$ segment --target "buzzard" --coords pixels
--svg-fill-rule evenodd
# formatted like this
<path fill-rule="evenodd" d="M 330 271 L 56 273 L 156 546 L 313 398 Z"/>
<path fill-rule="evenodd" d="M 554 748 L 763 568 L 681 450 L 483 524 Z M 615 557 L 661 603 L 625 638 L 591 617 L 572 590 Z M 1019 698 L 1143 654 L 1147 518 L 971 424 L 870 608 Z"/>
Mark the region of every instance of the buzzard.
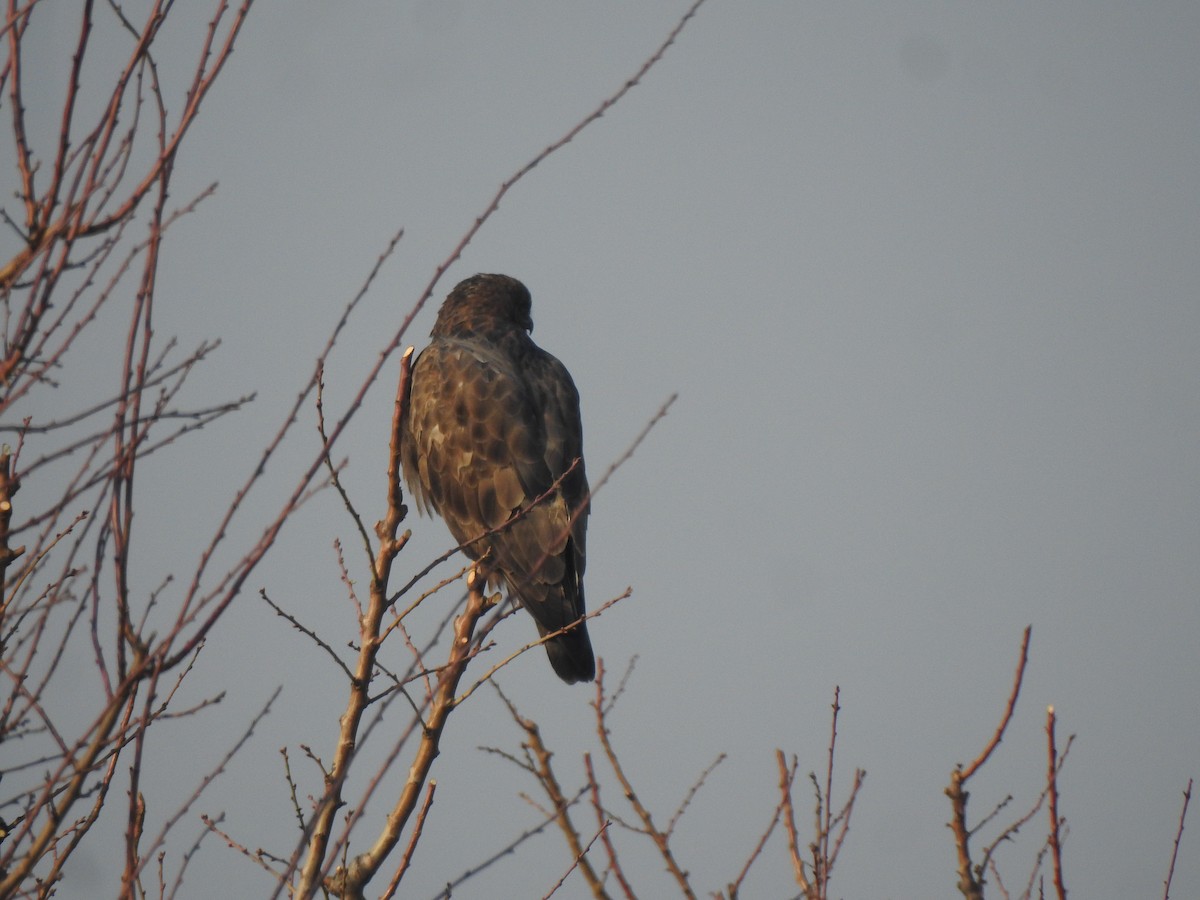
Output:
<path fill-rule="evenodd" d="M 471 560 L 485 560 L 492 583 L 505 583 L 509 597 L 528 609 L 542 635 L 564 628 L 585 615 L 584 579 L 588 488 L 582 457 L 582 432 L 577 389 L 563 363 L 532 342 L 531 294 L 519 280 L 501 274 L 477 274 L 459 283 L 444 301 L 431 334 L 432 340 L 413 365 L 401 445 L 404 478 L 419 510 L 440 514 Z M 596 664 L 584 621 L 544 643 L 555 672 L 567 683 L 593 680 Z"/>

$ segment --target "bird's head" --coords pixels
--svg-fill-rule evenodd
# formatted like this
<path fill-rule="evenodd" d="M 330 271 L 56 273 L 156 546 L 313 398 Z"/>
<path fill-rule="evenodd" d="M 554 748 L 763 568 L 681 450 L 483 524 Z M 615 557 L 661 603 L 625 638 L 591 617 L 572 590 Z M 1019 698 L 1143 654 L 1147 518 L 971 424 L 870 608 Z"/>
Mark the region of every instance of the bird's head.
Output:
<path fill-rule="evenodd" d="M 514 325 L 528 332 L 533 330 L 530 292 L 519 280 L 503 274 L 477 274 L 462 281 L 450 292 L 439 311 L 432 335 L 463 335 L 493 330 L 498 325 L 510 327 Z"/>

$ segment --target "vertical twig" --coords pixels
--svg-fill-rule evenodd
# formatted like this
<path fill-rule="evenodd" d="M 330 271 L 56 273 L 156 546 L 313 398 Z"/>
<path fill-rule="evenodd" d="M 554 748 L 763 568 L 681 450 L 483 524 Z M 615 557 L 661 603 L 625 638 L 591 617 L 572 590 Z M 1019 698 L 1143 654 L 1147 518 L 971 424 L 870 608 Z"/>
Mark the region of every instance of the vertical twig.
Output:
<path fill-rule="evenodd" d="M 609 835 L 607 827 L 600 832 L 608 860 L 608 869 L 614 876 L 627 900 L 636 900 L 636 895 L 625 874 L 618 855 Z M 602 825 L 610 821 L 601 800 L 599 787 L 590 753 L 584 753 L 585 769 L 587 773 L 593 808 L 598 824 Z M 607 894 L 598 893 L 593 889 L 593 895 L 599 900 L 607 900 Z"/>
<path fill-rule="evenodd" d="M 789 765 L 782 750 L 777 749 L 776 754 L 780 777 L 779 787 L 782 797 L 783 818 L 788 837 L 788 848 L 794 871 L 794 877 L 805 898 L 815 897 L 814 889 L 806 874 L 803 855 L 800 849 L 800 840 L 796 823 L 792 794 L 798 763 L 795 759 Z"/>
<path fill-rule="evenodd" d="M 1058 811 L 1058 789 L 1057 785 L 1058 761 L 1055 730 L 1056 720 L 1053 705 L 1047 708 L 1048 766 L 1047 782 L 1048 788 L 1048 806 L 1050 821 L 1049 842 L 1053 865 L 1054 886 L 1059 900 L 1066 900 L 1066 890 L 1064 885 L 1060 835 L 1060 826 L 1061 822 Z"/>
<path fill-rule="evenodd" d="M 837 725 L 840 708 L 840 686 L 835 685 L 834 699 L 832 704 L 831 735 L 828 752 L 824 797 L 824 812 L 823 821 L 819 821 L 819 831 L 818 840 L 820 864 L 819 877 L 819 891 L 822 898 L 827 897 L 830 872 L 829 844 L 832 818 L 832 785 L 837 737 Z"/>
<path fill-rule="evenodd" d="M 1171 884 L 1173 879 L 1178 852 L 1184 828 L 1186 816 L 1191 796 L 1193 784 L 1193 779 L 1189 778 L 1187 786 L 1183 793 L 1184 799 L 1177 828 L 1167 876 L 1164 882 L 1164 891 L 1163 900 L 1169 900 Z"/>
<path fill-rule="evenodd" d="M 455 623 L 455 634 L 449 661 L 439 674 L 435 696 L 408 777 L 397 802 L 387 817 L 384 827 L 373 845 L 334 873 L 324 887 L 333 895 L 356 900 L 364 896 L 363 889 L 398 842 L 403 829 L 416 806 L 422 789 L 427 782 L 433 763 L 440 751 L 440 740 L 448 718 L 456 707 L 455 696 L 459 682 L 473 654 L 473 640 L 475 627 L 490 605 L 485 595 L 486 575 L 479 567 L 473 567 L 468 579 L 468 604 Z M 314 890 L 320 885 L 312 884 L 310 889 Z M 297 896 L 312 896 L 298 892 Z"/>
<path fill-rule="evenodd" d="M 12 499 L 19 489 L 21 483 L 13 470 L 13 459 L 8 447 L 4 446 L 0 450 L 0 627 L 2 629 L 9 600 L 7 572 L 10 565 L 25 553 L 24 545 L 11 549 L 9 542 L 9 528 L 13 508 Z"/>
<path fill-rule="evenodd" d="M 296 896 L 306 898 L 315 894 L 328 863 L 327 856 L 334 816 L 344 803 L 342 792 L 358 743 L 359 724 L 370 701 L 369 689 L 375 670 L 375 661 L 381 642 L 381 622 L 387 607 L 387 584 L 393 562 L 403 546 L 405 538 L 397 538 L 399 527 L 406 513 L 398 483 L 402 420 L 407 400 L 412 351 L 411 347 L 402 357 L 394 405 L 390 439 L 390 454 L 386 485 L 387 509 L 384 519 L 376 524 L 376 534 L 379 541 L 372 570 L 367 611 L 360 621 L 360 648 L 346 709 L 342 716 L 338 743 L 326 782 L 325 791 L 312 821 L 312 829 L 307 855 L 296 890 Z"/>

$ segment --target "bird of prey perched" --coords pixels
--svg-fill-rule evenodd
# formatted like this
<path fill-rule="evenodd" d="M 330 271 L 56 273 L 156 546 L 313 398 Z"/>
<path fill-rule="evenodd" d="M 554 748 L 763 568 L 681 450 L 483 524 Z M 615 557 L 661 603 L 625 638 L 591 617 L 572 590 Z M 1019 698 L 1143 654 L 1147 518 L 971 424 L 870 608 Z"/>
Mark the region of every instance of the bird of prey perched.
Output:
<path fill-rule="evenodd" d="M 501 274 L 477 274 L 459 283 L 444 301 L 431 334 L 432 340 L 413 365 L 401 446 L 404 477 L 419 510 L 438 512 L 471 560 L 484 560 L 492 583 L 505 583 L 509 596 L 529 611 L 542 635 L 562 629 L 583 616 L 588 488 L 582 458 L 582 432 L 577 389 L 563 363 L 532 342 L 531 295 L 522 282 Z M 545 643 L 553 670 L 567 683 L 593 680 L 596 666 L 585 623 L 581 622 Z"/>

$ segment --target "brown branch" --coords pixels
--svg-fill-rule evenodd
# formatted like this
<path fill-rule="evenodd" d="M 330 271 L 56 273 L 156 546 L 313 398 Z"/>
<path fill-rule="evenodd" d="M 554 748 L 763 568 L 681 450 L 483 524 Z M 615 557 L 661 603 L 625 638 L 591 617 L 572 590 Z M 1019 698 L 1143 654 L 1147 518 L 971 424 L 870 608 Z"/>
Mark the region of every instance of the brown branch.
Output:
<path fill-rule="evenodd" d="M 1056 748 L 1055 724 L 1056 720 L 1053 705 L 1047 708 L 1046 730 L 1048 741 L 1048 754 L 1049 758 L 1047 780 L 1049 804 L 1048 805 L 1050 821 L 1049 838 L 1053 868 L 1054 886 L 1059 900 L 1066 900 L 1066 891 L 1064 883 L 1061 851 L 1060 828 L 1062 821 L 1059 816 L 1058 807 L 1059 793 L 1057 783 L 1059 760 Z"/>
<path fill-rule="evenodd" d="M 252 489 L 258 484 L 270 461 L 297 419 L 300 410 L 317 385 L 318 377 L 353 311 L 366 295 L 385 262 L 391 256 L 403 235 L 402 229 L 393 238 L 379 257 L 356 295 L 347 305 L 318 357 L 314 373 L 297 397 L 276 434 L 264 449 L 253 471 L 235 494 L 207 547 L 203 550 L 179 615 L 180 625 L 196 620 L 204 609 L 215 603 L 182 648 L 168 662 L 174 662 L 204 638 L 239 594 L 244 583 L 274 543 L 284 524 L 302 503 L 317 471 L 322 468 L 334 445 L 362 405 L 366 395 L 403 335 L 403 328 L 379 356 L 344 413 L 337 422 L 315 458 L 304 472 L 274 519 L 264 528 L 258 541 L 212 590 L 202 594 L 202 585 L 208 565 L 225 537 L 232 522 Z"/>
<path fill-rule="evenodd" d="M 1168 872 L 1164 884 L 1164 891 L 1163 900 L 1169 900 L 1171 884 L 1173 879 L 1178 852 L 1184 828 L 1188 807 L 1190 802 L 1193 784 L 1193 779 L 1189 778 L 1187 786 L 1183 794 L 1184 799 L 1175 836 Z"/>
<path fill-rule="evenodd" d="M 61 197 L 62 184 L 66 177 L 67 157 L 74 108 L 84 53 L 91 33 L 90 2 L 86 4 L 79 45 L 73 60 L 72 75 L 60 133 L 59 151 L 56 157 L 54 178 L 41 205 L 41 214 L 47 216 L 57 208 L 62 210 L 55 221 L 35 221 L 26 246 L 0 268 L 0 289 L 8 289 L 36 259 L 60 241 L 70 244 L 80 237 L 98 235 L 129 218 L 160 178 L 169 173 L 181 141 L 197 117 L 201 103 L 228 59 L 253 1 L 246 0 L 234 15 L 221 46 L 211 54 L 216 28 L 229 4 L 222 0 L 210 25 L 201 63 L 197 70 L 184 108 L 172 134 L 161 144 L 161 152 L 149 170 L 115 210 L 106 213 L 102 203 L 89 213 L 88 201 L 102 192 L 104 181 L 113 170 L 108 154 L 117 126 L 121 101 L 134 71 L 148 57 L 149 49 L 167 13 L 156 3 L 113 89 L 101 122 L 83 144 L 93 146 L 86 179 L 80 187 L 83 199 L 74 199 L 74 191 Z M 25 334 L 31 334 L 36 322 L 25 324 Z M 202 62 L 211 55 L 210 65 L 206 68 Z"/>
<path fill-rule="evenodd" d="M 818 796 L 818 848 L 817 871 L 820 896 L 827 897 L 830 874 L 829 844 L 832 816 L 832 784 L 837 736 L 837 723 L 840 710 L 840 686 L 835 685 L 831 722 L 831 735 L 828 749 L 824 796 L 824 815 L 822 820 L 820 801 Z"/>
<path fill-rule="evenodd" d="M 322 888 L 337 896 L 358 898 L 397 843 L 413 812 L 438 752 L 441 734 L 447 720 L 457 703 L 454 693 L 469 662 L 478 651 L 475 627 L 491 604 L 484 594 L 486 576 L 480 567 L 473 568 L 468 580 L 468 604 L 457 621 L 448 663 L 439 670 L 427 717 L 421 722 L 422 735 L 404 787 L 374 844 L 365 852 L 343 863 L 327 878 L 326 872 L 347 846 L 349 833 L 366 803 L 365 797 L 348 819 L 344 834 L 336 843 L 331 844 L 332 817 L 344 802 L 340 794 L 356 748 L 366 735 L 359 735 L 361 716 L 370 702 L 369 687 L 376 668 L 375 658 L 382 641 L 381 622 L 387 607 L 387 584 L 393 560 L 408 537 L 395 537 L 406 511 L 398 484 L 400 435 L 411 355 L 411 350 L 403 357 L 394 413 L 388 483 L 388 512 L 376 528 L 379 544 L 373 568 L 367 612 L 362 618 L 359 659 L 346 712 L 342 718 L 341 738 L 327 780 L 326 792 L 313 819 L 308 852 L 295 893 L 305 898 Z M 367 790 L 372 793 L 378 783 L 378 774 Z"/>
<path fill-rule="evenodd" d="M 279 750 L 283 761 L 285 782 L 288 786 L 289 797 L 293 813 L 296 817 L 301 834 L 306 833 L 307 826 L 304 814 L 301 808 L 297 794 L 297 784 L 291 770 L 288 748 L 284 746 Z"/>
<path fill-rule="evenodd" d="M 521 715 L 513 703 L 498 687 L 494 685 L 516 724 L 525 732 L 527 752 L 532 752 L 532 760 L 527 766 L 517 763 L 533 774 L 549 800 L 556 819 L 574 859 L 572 870 L 578 865 L 593 896 L 597 898 L 607 898 L 603 885 L 603 881 L 585 857 L 588 847 L 607 829 L 607 824 L 603 822 L 590 843 L 585 847 L 577 829 L 571 820 L 569 810 L 572 801 L 565 796 L 551 763 L 552 754 L 545 745 L 538 724 L 533 720 Z"/>
<path fill-rule="evenodd" d="M 556 809 L 544 816 L 540 823 L 524 831 L 502 848 L 481 862 L 472 866 L 450 881 L 446 883 L 444 892 L 439 896 L 448 898 L 454 889 L 476 876 L 506 856 L 510 855 L 523 843 L 546 830 L 559 817 Z M 570 802 L 575 803 L 587 790 L 586 785 Z"/>
<path fill-rule="evenodd" d="M 538 154 L 502 184 L 483 211 L 464 235 L 448 257 L 439 264 L 414 307 L 402 323 L 398 334 L 386 352 L 390 352 L 398 347 L 402 335 L 431 296 L 444 273 L 458 260 L 469 243 L 498 209 L 503 198 L 517 183 L 548 158 L 569 143 L 591 124 L 599 119 L 645 77 L 659 63 L 705 0 L 695 0 L 665 39 L 630 79 L 561 137 Z"/>
<path fill-rule="evenodd" d="M 848 798 L 842 809 L 833 821 L 833 825 L 840 825 L 837 837 L 834 842 L 832 850 L 828 855 L 827 870 L 831 874 L 849 830 L 850 820 L 854 804 L 866 777 L 866 770 L 856 768 L 854 778 Z"/>
<path fill-rule="evenodd" d="M 495 673 L 529 651 L 544 644 L 548 641 L 565 633 L 579 623 L 597 618 L 617 603 L 632 596 L 632 587 L 627 587 L 621 594 L 611 599 L 596 609 L 554 631 L 548 632 L 537 639 L 527 643 L 495 664 L 482 675 L 457 699 L 456 703 L 461 704 L 480 687 L 489 681 Z"/>
<path fill-rule="evenodd" d="M 472 656 L 474 628 L 489 606 L 484 590 L 486 578 L 483 572 L 475 568 L 468 579 L 469 597 L 467 607 L 455 624 L 455 636 L 447 665 L 439 674 L 436 692 L 408 777 L 397 802 L 387 817 L 384 827 L 373 845 L 344 866 L 339 866 L 324 886 L 334 896 L 357 899 L 363 896 L 363 889 L 395 846 L 404 827 L 416 806 L 418 798 L 439 751 L 441 736 L 449 716 L 456 706 L 454 698 L 458 683 Z M 309 897 L 319 886 L 302 879 L 296 893 L 298 897 Z M 328 802 L 323 809 L 334 809 Z M 336 765 L 332 776 L 337 777 Z"/>
<path fill-rule="evenodd" d="M 392 516 L 400 508 L 396 447 L 392 449 L 388 519 L 376 530 L 380 540 L 374 559 L 371 595 L 361 629 L 360 653 L 335 758 L 331 765 L 325 792 L 310 823 L 313 832 L 295 893 L 305 897 L 322 888 L 343 896 L 358 896 L 396 842 L 414 808 L 436 752 L 442 726 L 456 703 L 454 692 L 465 668 L 479 648 L 475 627 L 487 607 L 480 572 L 469 580 L 469 599 L 465 612 L 458 618 L 449 662 L 438 673 L 435 694 L 430 703 L 421 743 L 404 790 L 373 847 L 345 863 L 332 877 L 323 878 L 343 843 L 331 846 L 330 827 L 337 810 L 344 802 L 340 796 L 353 755 L 363 736 L 359 734 L 362 712 L 371 700 L 367 690 L 377 670 L 374 661 L 380 638 L 378 617 L 385 605 L 377 589 L 386 585 L 391 563 L 406 537 L 397 538 L 395 527 L 402 515 Z M 438 268 L 431 282 L 377 358 L 340 419 L 331 428 L 318 457 L 302 477 L 296 492 L 238 566 L 213 590 L 201 595 L 200 585 L 207 566 L 232 519 L 294 418 L 294 412 L 268 447 L 257 469 L 234 499 L 211 544 L 204 550 L 181 614 L 189 622 L 212 603 L 187 643 L 202 638 L 225 610 L 295 507 L 295 499 L 311 480 L 354 415 L 362 408 L 363 400 L 419 310 L 431 295 L 438 279 L 497 208 L 500 198 L 523 176 L 616 102 L 656 63 L 703 0 L 696 2 L 659 50 L 647 62 L 635 77 L 561 140 L 542 153 L 501 187 L 493 203 L 468 231 L 453 254 Z M 398 233 L 355 299 L 348 306 L 320 358 L 318 368 L 323 364 L 340 330 L 399 237 Z M 295 405 L 315 388 L 316 375 Z M 360 813 L 361 806 L 346 822 L 349 829 Z"/>
<path fill-rule="evenodd" d="M 812 894 L 812 885 L 806 874 L 804 858 L 800 848 L 800 840 L 796 823 L 792 795 L 792 791 L 799 762 L 794 758 L 789 765 L 782 750 L 777 749 L 776 754 L 780 777 L 779 787 L 781 795 L 781 804 L 783 811 L 783 819 L 788 838 L 789 855 L 793 865 L 794 878 L 806 898 Z"/>
<path fill-rule="evenodd" d="M 385 518 L 377 524 L 378 546 L 372 570 L 368 611 L 360 620 L 360 648 L 333 762 L 326 780 L 326 790 L 311 821 L 312 830 L 307 857 L 295 895 L 306 899 L 319 889 L 332 829 L 333 818 L 343 803 L 342 790 L 358 744 L 359 725 L 370 700 L 369 690 L 380 643 L 381 621 L 387 606 L 387 583 L 394 560 L 403 544 L 394 537 L 406 512 L 390 482 L 387 487 L 388 506 Z M 391 430 L 390 449 L 393 460 L 400 455 L 401 423 L 408 390 L 411 356 L 411 351 L 402 356 Z M 350 892 L 342 896 L 354 896 L 355 885 L 347 883 Z M 389 466 L 388 477 L 393 475 L 394 462 Z M 380 857 L 373 863 L 376 869 L 382 861 Z M 459 649 L 456 642 L 451 654 Z M 368 876 L 356 888 L 367 882 Z"/>
<path fill-rule="evenodd" d="M 994 807 L 992 811 L 985 816 L 969 831 L 972 838 L 981 831 L 1001 814 L 1013 800 L 1013 796 L 1009 794 Z M 1016 829 L 1032 816 L 1032 812 L 1018 821 L 1009 828 Z M 1003 840 L 1010 832 L 1006 830 L 997 841 Z M 1036 806 L 1033 813 L 1040 807 L 1040 800 L 1037 808 Z M 981 865 L 987 862 L 986 855 Z M 989 848 L 995 846 L 995 842 Z"/>
<path fill-rule="evenodd" d="M 625 874 L 618 855 L 610 837 L 610 829 L 605 829 L 600 833 L 608 861 L 608 872 L 612 873 L 627 900 L 636 900 L 636 895 Z M 599 784 L 595 774 L 591 754 L 585 752 L 584 757 L 585 769 L 587 773 L 593 808 L 598 824 L 602 825 L 611 821 L 601 800 Z"/>
<path fill-rule="evenodd" d="M 470 570 L 471 564 L 464 566 L 455 573 L 444 578 L 433 586 L 422 593 L 404 611 L 397 613 L 393 611 L 393 620 L 384 633 L 384 640 L 394 630 L 398 628 L 403 629 L 403 619 L 428 598 L 438 593 L 443 589 L 465 577 Z M 424 664 L 420 662 L 418 653 L 417 664 L 424 669 Z M 393 596 L 389 602 L 393 602 L 397 598 Z"/>
<path fill-rule="evenodd" d="M 22 61 L 21 50 L 25 31 L 28 25 L 30 7 L 19 12 L 16 0 L 10 0 L 7 17 L 8 23 L 6 30 L 9 38 L 9 59 L 4 71 L 8 81 L 13 122 L 12 128 L 22 186 L 19 196 L 23 199 L 26 212 L 26 233 L 34 232 L 37 224 L 36 190 L 34 184 L 35 165 L 32 152 L 29 146 L 25 127 L 22 77 Z"/>
<path fill-rule="evenodd" d="M 678 397 L 678 393 L 672 393 L 649 420 L 625 451 L 609 466 L 599 480 L 592 486 L 583 500 L 572 512 L 570 519 L 558 536 L 557 544 L 566 539 L 580 516 L 584 515 L 589 508 L 592 500 L 621 466 L 631 458 L 653 429 L 665 416 Z M 560 477 L 560 481 L 573 469 L 583 461 L 577 458 L 568 470 Z M 548 554 L 544 554 L 535 564 L 534 571 L 546 562 Z"/>
<path fill-rule="evenodd" d="M 967 900 L 983 900 L 982 882 L 976 878 L 969 850 L 969 831 L 966 825 L 966 805 L 969 795 L 963 788 L 963 784 L 957 770 L 951 774 L 951 784 L 944 790 L 952 803 L 952 819 L 950 824 L 954 837 L 957 858 L 958 888 Z"/>
<path fill-rule="evenodd" d="M 549 900 L 565 882 L 572 872 L 577 867 L 581 867 L 585 861 L 585 857 L 595 842 L 609 827 L 610 823 L 605 822 L 601 826 L 588 843 L 575 858 L 571 865 L 551 889 L 548 893 L 543 896 L 542 900 Z"/>
<path fill-rule="evenodd" d="M 644 832 L 654 843 L 669 872 L 675 880 L 683 896 L 691 900 L 696 898 L 688 879 L 688 875 L 679 865 L 670 847 L 668 836 L 655 825 L 651 813 L 642 803 L 627 776 L 612 745 L 604 714 L 605 702 L 603 660 L 597 660 L 596 685 L 596 698 L 592 704 L 596 714 L 598 735 L 609 764 L 621 786 L 626 799 L 642 823 Z"/>
<path fill-rule="evenodd" d="M 36 834 L 32 836 L 38 818 L 27 813 L 19 831 L 13 840 L 14 848 L 21 845 L 25 835 L 32 835 L 30 844 L 24 848 L 24 856 L 14 860 L 0 881 L 0 897 L 11 896 L 30 874 L 36 865 L 58 840 L 58 824 L 68 818 L 67 813 L 82 796 L 113 732 L 131 711 L 135 698 L 134 689 L 141 672 L 130 676 L 119 688 L 97 718 L 65 755 L 58 769 L 48 775 L 38 796 L 32 800 L 32 809 L 44 811 L 44 821 Z M 113 770 L 110 765 L 110 772 L 101 784 L 104 794 Z M 60 856 L 59 865 L 66 858 Z M 98 795 L 97 803 L 104 799 Z"/>
<path fill-rule="evenodd" d="M 726 758 L 726 754 L 722 752 L 717 757 L 700 775 L 690 788 L 666 826 L 664 833 L 669 837 L 673 834 L 674 829 L 698 792 L 702 788 L 708 777 Z"/>
<path fill-rule="evenodd" d="M 999 725 L 988 744 L 972 763 L 965 767 L 960 763 L 951 774 L 950 783 L 944 791 L 951 801 L 952 817 L 948 825 L 953 833 L 957 860 L 958 889 L 967 900 L 983 900 L 983 866 L 974 866 L 969 849 L 971 831 L 967 825 L 967 802 L 970 794 L 965 788 L 966 783 L 990 757 L 1001 741 L 1004 733 L 1013 715 L 1021 687 L 1028 658 L 1028 650 L 1031 637 L 1031 626 L 1027 626 L 1023 635 L 1014 681 Z"/>
<path fill-rule="evenodd" d="M 1026 666 L 1032 626 L 1027 626 L 1024 632 L 1020 649 L 1020 657 L 1014 677 L 1014 681 L 1001 722 L 991 740 L 978 757 L 964 769 L 960 769 L 960 777 L 963 782 L 967 781 L 987 760 L 998 746 L 1013 715 L 1021 687 Z"/>
<path fill-rule="evenodd" d="M 812 878 L 808 876 L 796 823 L 792 795 L 798 763 L 794 757 L 790 765 L 781 749 L 775 751 L 780 777 L 779 787 L 781 798 L 773 819 L 738 880 L 729 886 L 730 900 L 734 897 L 750 865 L 758 855 L 778 820 L 783 819 L 787 836 L 787 844 L 796 882 L 806 900 L 826 900 L 833 869 L 849 831 L 853 809 L 866 776 L 865 770 L 855 769 L 853 782 L 846 801 L 835 815 L 833 811 L 832 789 L 837 747 L 837 724 L 840 711 L 840 687 L 835 686 L 824 785 L 813 772 L 808 775 L 814 790 L 814 840 L 808 845 L 812 856 Z"/>
<path fill-rule="evenodd" d="M 114 406 L 129 395 L 122 393 L 76 411 L 60 419 L 52 419 L 40 424 L 34 424 L 30 418 L 19 425 L 0 424 L 0 433 L 42 434 L 72 426 Z M 221 340 L 203 341 L 184 359 L 166 369 L 160 369 L 165 363 L 166 354 L 175 348 L 175 340 L 169 340 L 157 362 L 153 377 L 148 377 L 142 389 L 155 387 L 168 381 L 177 375 L 185 375 L 198 362 L 207 358 L 209 354 L 221 346 Z M 222 404 L 233 405 L 247 402 L 252 397 L 244 397 L 234 404 Z M 194 416 L 202 414 L 203 410 L 197 412 L 175 414 Z M 94 434 L 89 440 L 94 440 Z"/>
<path fill-rule="evenodd" d="M 425 801 L 418 814 L 410 839 L 397 870 L 387 888 L 381 896 L 381 900 L 390 900 L 394 895 L 405 873 L 410 866 L 412 857 L 423 832 L 423 827 L 432 804 L 437 785 L 436 781 L 430 780 L 427 788 Z"/>
<path fill-rule="evenodd" d="M 317 635 L 315 631 L 302 624 L 295 616 L 282 608 L 270 599 L 264 587 L 259 593 L 263 600 L 274 610 L 277 615 L 290 623 L 294 629 L 300 632 L 317 644 L 335 663 L 352 682 L 354 678 L 354 674 L 333 648 Z"/>
<path fill-rule="evenodd" d="M 252 737 L 256 728 L 269 715 L 272 706 L 282 691 L 282 687 L 278 686 L 252 720 L 244 732 L 210 772 L 206 773 L 186 800 L 164 823 L 151 845 L 146 850 L 135 874 L 139 874 L 148 859 L 164 844 L 169 832 L 188 812 L 208 787 L 224 773 L 230 763 Z"/>
<path fill-rule="evenodd" d="M 326 453 L 324 462 L 329 475 L 330 482 L 342 500 L 343 505 L 354 524 L 359 535 L 368 565 L 375 565 L 371 540 L 363 521 L 341 482 L 339 475 L 339 467 L 334 465 L 332 457 Z M 323 447 L 330 447 L 329 440 L 325 425 L 324 404 L 324 367 L 319 365 L 317 373 L 316 399 L 317 429 Z M 400 505 L 393 502 L 393 498 L 389 498 L 389 508 Z M 349 579 L 345 577 L 345 570 L 343 564 L 343 576 L 349 585 Z M 393 428 L 400 427 L 395 422 Z"/>
<path fill-rule="evenodd" d="M 9 526 L 13 510 L 12 499 L 20 487 L 20 481 L 13 469 L 11 454 L 6 445 L 0 452 L 0 631 L 2 631 L 9 599 L 7 571 L 10 566 L 26 552 L 23 545 L 13 548 L 9 545 Z"/>
<path fill-rule="evenodd" d="M 1009 840 L 1040 811 L 1049 794 L 1049 784 L 1047 783 L 1034 804 L 1027 812 L 1004 829 L 985 849 L 978 867 L 978 871 L 996 871 L 993 857 L 1000 844 Z M 1061 772 L 1073 744 L 1074 736 L 1070 736 L 1066 746 L 1059 757 L 1058 770 Z M 980 831 L 986 821 L 990 820 L 999 812 L 999 808 L 971 831 L 972 836 Z M 1011 796 L 1000 805 L 1006 805 Z"/>
<path fill-rule="evenodd" d="M 753 865 L 760 856 L 764 848 L 785 810 L 785 805 L 790 807 L 790 800 L 789 791 L 785 790 L 780 801 L 776 806 L 770 821 L 746 860 L 734 881 L 730 882 L 726 889 L 729 900 L 735 900 L 739 895 L 741 887 Z M 777 749 L 777 756 L 782 762 L 782 751 Z M 790 781 L 785 786 L 790 789 Z"/>
<path fill-rule="evenodd" d="M 273 866 L 267 860 L 267 854 L 262 850 L 252 851 L 218 826 L 223 817 L 212 818 L 207 815 L 201 815 L 201 821 L 210 831 L 222 838 L 229 847 L 237 851 L 245 857 L 259 866 L 276 880 L 280 877 Z"/>

